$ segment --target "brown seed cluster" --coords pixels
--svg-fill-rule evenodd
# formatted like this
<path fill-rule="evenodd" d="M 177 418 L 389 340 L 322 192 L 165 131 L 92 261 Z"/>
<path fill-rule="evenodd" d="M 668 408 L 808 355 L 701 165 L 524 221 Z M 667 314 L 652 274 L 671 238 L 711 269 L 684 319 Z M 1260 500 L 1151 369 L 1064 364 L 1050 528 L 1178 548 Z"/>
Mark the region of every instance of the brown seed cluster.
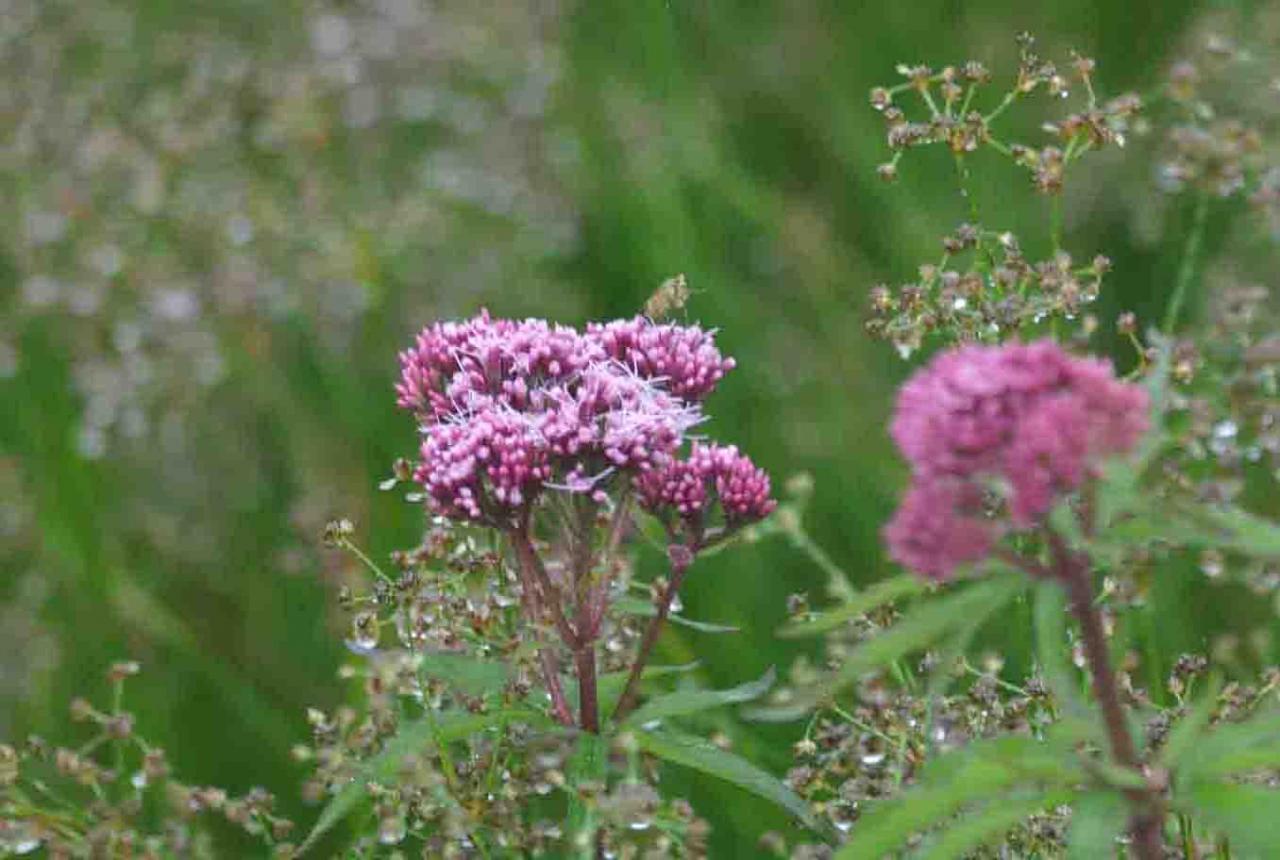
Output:
<path fill-rule="evenodd" d="M 1060 252 L 1045 261 L 1030 262 L 1023 254 L 1019 240 L 1010 232 L 997 233 L 964 223 L 942 241 L 943 253 L 940 263 L 920 265 L 918 279 L 894 289 L 883 285 L 876 286 L 870 294 L 871 318 L 866 325 L 869 333 L 893 343 L 904 358 L 917 350 L 931 334 L 949 342 L 995 342 L 1030 331 L 1048 321 L 1076 319 L 1098 297 L 1103 276 L 1111 268 L 1108 259 L 1099 255 L 1082 267 L 1067 252 Z"/>
<path fill-rule="evenodd" d="M 899 65 L 897 70 L 906 80 L 895 86 L 873 88 L 869 103 L 884 117 L 888 147 L 894 152 L 893 159 L 876 168 L 881 177 L 890 182 L 898 177 L 898 164 L 905 150 L 928 145 L 943 145 L 958 157 L 989 147 L 1028 170 L 1035 189 L 1045 194 L 1061 193 L 1067 166 L 1088 151 L 1112 145 L 1124 145 L 1128 130 L 1141 105 L 1138 96 L 1129 94 L 1100 103 L 1093 88 L 1094 60 L 1075 55 L 1064 71 L 1037 55 L 1033 39 L 1025 34 L 1019 38 L 1020 61 L 1013 83 L 996 104 L 979 107 L 993 75 L 977 60 L 936 70 L 923 65 Z M 1040 147 L 1003 140 L 993 123 L 1013 105 L 1038 90 L 1057 100 L 1067 99 L 1075 86 L 1084 92 L 1083 107 L 1060 118 L 1045 121 L 1042 129 L 1054 138 L 1054 143 Z M 926 110 L 925 117 L 913 120 L 898 100 L 913 93 Z"/>
<path fill-rule="evenodd" d="M 40 849 L 47 858 L 152 858 L 213 856 L 216 823 L 220 820 L 266 844 L 271 857 L 293 857 L 292 822 L 274 813 L 274 797 L 259 787 L 237 797 L 218 787 L 187 784 L 174 776 L 164 751 L 148 742 L 137 732 L 134 715 L 120 709 L 124 681 L 139 672 L 139 665 L 131 661 L 112 664 L 107 677 L 116 690 L 112 709 L 100 709 L 85 698 L 75 698 L 70 705 L 72 719 L 97 729 L 95 735 L 78 747 L 52 745 L 34 735 L 20 745 L 0 744 L 0 855 L 26 854 Z"/>

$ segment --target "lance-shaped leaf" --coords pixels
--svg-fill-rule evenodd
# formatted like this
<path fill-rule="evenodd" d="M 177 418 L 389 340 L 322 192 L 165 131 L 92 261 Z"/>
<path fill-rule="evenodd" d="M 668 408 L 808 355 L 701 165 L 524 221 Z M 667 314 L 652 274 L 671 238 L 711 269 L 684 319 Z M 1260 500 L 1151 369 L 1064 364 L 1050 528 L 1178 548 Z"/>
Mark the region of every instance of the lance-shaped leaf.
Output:
<path fill-rule="evenodd" d="M 940 757 L 925 766 L 916 785 L 900 796 L 871 807 L 856 824 L 850 840 L 837 856 L 838 860 L 876 860 L 902 846 L 912 834 L 929 829 L 949 819 L 964 806 L 979 800 L 987 800 L 1015 788 L 1037 787 L 1044 790 L 1069 788 L 1083 777 L 1070 746 L 1054 734 L 1042 741 L 1025 737 L 1007 737 L 975 743 L 963 750 Z"/>
<path fill-rule="evenodd" d="M 1272 711 L 1254 715 L 1245 722 L 1221 725 L 1202 735 L 1181 755 L 1177 775 L 1180 783 L 1190 783 L 1218 778 L 1266 768 L 1280 768 L 1280 712 Z"/>
<path fill-rule="evenodd" d="M 594 846 L 594 834 L 590 832 L 583 834 L 584 830 L 593 831 L 592 812 L 577 788 L 587 783 L 596 783 L 601 791 L 607 788 L 608 742 L 599 734 L 584 732 L 579 735 L 575 750 L 567 766 L 570 796 L 567 832 L 571 841 L 580 841 L 587 846 Z"/>
<path fill-rule="evenodd" d="M 814 619 L 787 624 L 778 631 L 778 635 L 784 638 L 797 638 L 821 634 L 834 629 L 868 612 L 891 602 L 921 593 L 928 587 L 916 576 L 909 574 L 902 574 L 878 582 L 857 593 L 847 602 L 822 613 Z"/>
<path fill-rule="evenodd" d="M 1167 768 L 1175 768 L 1182 760 L 1203 738 L 1217 703 L 1218 694 L 1221 688 L 1221 679 L 1215 675 L 1211 679 L 1209 688 L 1200 697 L 1191 710 L 1178 721 L 1169 733 L 1159 755 L 1159 761 Z"/>
<path fill-rule="evenodd" d="M 699 713 L 713 708 L 755 700 L 766 693 L 774 683 L 777 675 L 771 666 L 761 678 L 732 688 L 721 690 L 680 690 L 651 699 L 626 718 L 623 725 L 644 726 L 657 721 L 693 713 Z"/>
<path fill-rule="evenodd" d="M 1249 784 L 1227 783 L 1199 783 L 1185 793 L 1185 801 L 1204 824 L 1230 838 L 1231 856 L 1243 860 L 1264 860 L 1275 857 L 1280 840 L 1280 791 Z"/>
<path fill-rule="evenodd" d="M 1042 581 L 1036 587 L 1034 610 L 1034 627 L 1037 657 L 1049 688 L 1064 710 L 1074 715 L 1080 715 L 1086 712 L 1078 694 L 1078 680 L 1067 658 L 1066 595 L 1060 583 L 1053 581 Z"/>
<path fill-rule="evenodd" d="M 865 675 L 909 654 L 926 648 L 948 634 L 988 618 L 1026 588 L 1023 576 L 1000 570 L 986 579 L 915 604 L 897 623 L 860 644 L 845 660 L 839 669 L 814 685 L 801 691 L 789 702 L 752 709 L 748 715 L 755 719 L 777 721 L 797 719 Z"/>
<path fill-rule="evenodd" d="M 967 856 L 969 852 L 1000 839 L 1010 830 L 1034 814 L 1069 801 L 1074 794 L 1070 789 L 1059 789 L 1054 791 L 1038 792 L 999 799 L 967 813 L 937 836 L 922 853 L 922 860 L 947 860 Z"/>
<path fill-rule="evenodd" d="M 829 829 L 805 802 L 780 780 L 743 758 L 696 737 L 668 729 L 650 732 L 636 731 L 637 743 L 642 750 L 670 763 L 689 768 L 730 783 L 771 802 L 786 810 L 811 829 L 826 835 Z"/>
<path fill-rule="evenodd" d="M 487 660 L 456 652 L 423 653 L 418 673 L 427 678 L 436 679 L 469 695 L 476 696 L 501 692 L 510 678 L 510 669 L 508 665 L 494 660 Z"/>
<path fill-rule="evenodd" d="M 738 627 L 707 622 L 690 619 L 680 614 L 672 613 L 667 616 L 667 620 L 676 625 L 685 627 L 699 632 L 710 633 L 729 633 L 740 632 Z M 623 596 L 614 601 L 613 607 L 622 613 L 642 617 L 653 617 L 656 613 L 656 609 L 651 602 L 632 596 Z"/>
<path fill-rule="evenodd" d="M 629 678 L 629 671 L 604 673 L 598 679 L 598 694 L 601 714 L 612 714 Z M 693 672 L 700 665 L 697 660 L 686 664 L 647 666 L 642 673 L 642 680 L 650 680 Z M 577 701 L 577 689 L 570 689 L 568 695 L 576 709 Z"/>

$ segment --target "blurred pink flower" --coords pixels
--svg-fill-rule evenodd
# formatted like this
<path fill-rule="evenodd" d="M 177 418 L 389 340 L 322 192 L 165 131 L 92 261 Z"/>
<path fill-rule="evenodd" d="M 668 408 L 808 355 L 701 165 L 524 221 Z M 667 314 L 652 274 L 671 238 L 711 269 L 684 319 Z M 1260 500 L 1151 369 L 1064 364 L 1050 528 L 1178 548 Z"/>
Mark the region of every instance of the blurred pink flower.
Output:
<path fill-rule="evenodd" d="M 941 354 L 902 387 L 891 428 L 892 438 L 911 465 L 914 485 L 885 533 L 893 559 L 931 577 L 947 577 L 960 563 L 981 559 L 977 497 L 982 486 L 993 483 L 1007 491 L 1009 519 L 1015 527 L 1026 528 L 1045 515 L 1062 495 L 1079 488 L 1101 458 L 1131 450 L 1148 426 L 1148 399 L 1145 389 L 1116 379 L 1108 362 L 1071 356 L 1050 340 L 1035 343 L 963 347 Z M 998 528 L 993 521 L 982 530 L 988 547 Z"/>

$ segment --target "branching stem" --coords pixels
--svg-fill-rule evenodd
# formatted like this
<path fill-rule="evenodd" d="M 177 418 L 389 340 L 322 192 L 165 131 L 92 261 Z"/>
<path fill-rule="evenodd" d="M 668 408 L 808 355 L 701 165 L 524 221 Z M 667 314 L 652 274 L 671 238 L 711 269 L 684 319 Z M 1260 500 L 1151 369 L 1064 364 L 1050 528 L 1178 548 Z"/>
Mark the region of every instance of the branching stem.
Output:
<path fill-rule="evenodd" d="M 671 546 L 669 553 L 671 575 L 657 603 L 655 614 L 644 632 L 639 651 L 630 671 L 626 685 L 613 714 L 614 721 L 622 720 L 636 705 L 639 691 L 639 683 L 675 597 L 681 585 L 696 552 L 695 547 Z"/>

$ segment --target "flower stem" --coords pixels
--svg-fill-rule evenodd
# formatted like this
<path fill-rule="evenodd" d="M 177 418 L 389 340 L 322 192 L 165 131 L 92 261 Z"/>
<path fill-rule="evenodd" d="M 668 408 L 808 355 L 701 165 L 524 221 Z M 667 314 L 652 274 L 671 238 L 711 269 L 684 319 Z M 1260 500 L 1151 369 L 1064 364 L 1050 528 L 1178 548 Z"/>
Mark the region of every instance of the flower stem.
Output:
<path fill-rule="evenodd" d="M 639 683 L 675 597 L 692 562 L 696 550 L 685 546 L 672 546 L 669 552 L 671 576 L 657 604 L 655 613 L 644 633 L 636 659 L 631 668 L 626 685 L 613 714 L 614 722 L 623 719 L 637 704 Z"/>
<path fill-rule="evenodd" d="M 1142 774 L 1142 769 L 1119 697 L 1117 681 L 1110 660 L 1101 616 L 1094 602 L 1087 559 L 1071 552 L 1057 534 L 1050 532 L 1050 541 L 1057 576 L 1067 590 L 1070 608 L 1080 625 L 1085 655 L 1089 668 L 1094 697 L 1101 708 L 1112 757 L 1116 764 Z M 1162 813 L 1157 795 L 1152 789 L 1133 789 L 1125 792 L 1131 808 L 1129 827 L 1135 855 L 1141 860 L 1160 860 L 1163 856 Z"/>
<path fill-rule="evenodd" d="M 522 585 L 522 598 L 526 614 L 533 623 L 539 623 L 541 614 L 537 572 L 542 566 L 525 528 L 509 531 L 509 536 L 517 558 L 516 569 Z M 572 726 L 574 722 L 571 709 L 563 689 L 555 656 L 548 643 L 538 643 L 538 657 L 545 684 L 552 703 L 552 715 L 565 726 Z M 558 621 L 557 626 L 568 647 L 576 649 L 577 637 L 573 636 L 559 608 L 556 594 L 549 594 L 548 603 L 556 603 L 554 611 Z"/>
<path fill-rule="evenodd" d="M 586 641 L 575 652 L 575 663 L 579 682 L 580 726 L 583 730 L 598 735 L 600 730 L 595 652 L 594 641 Z"/>

